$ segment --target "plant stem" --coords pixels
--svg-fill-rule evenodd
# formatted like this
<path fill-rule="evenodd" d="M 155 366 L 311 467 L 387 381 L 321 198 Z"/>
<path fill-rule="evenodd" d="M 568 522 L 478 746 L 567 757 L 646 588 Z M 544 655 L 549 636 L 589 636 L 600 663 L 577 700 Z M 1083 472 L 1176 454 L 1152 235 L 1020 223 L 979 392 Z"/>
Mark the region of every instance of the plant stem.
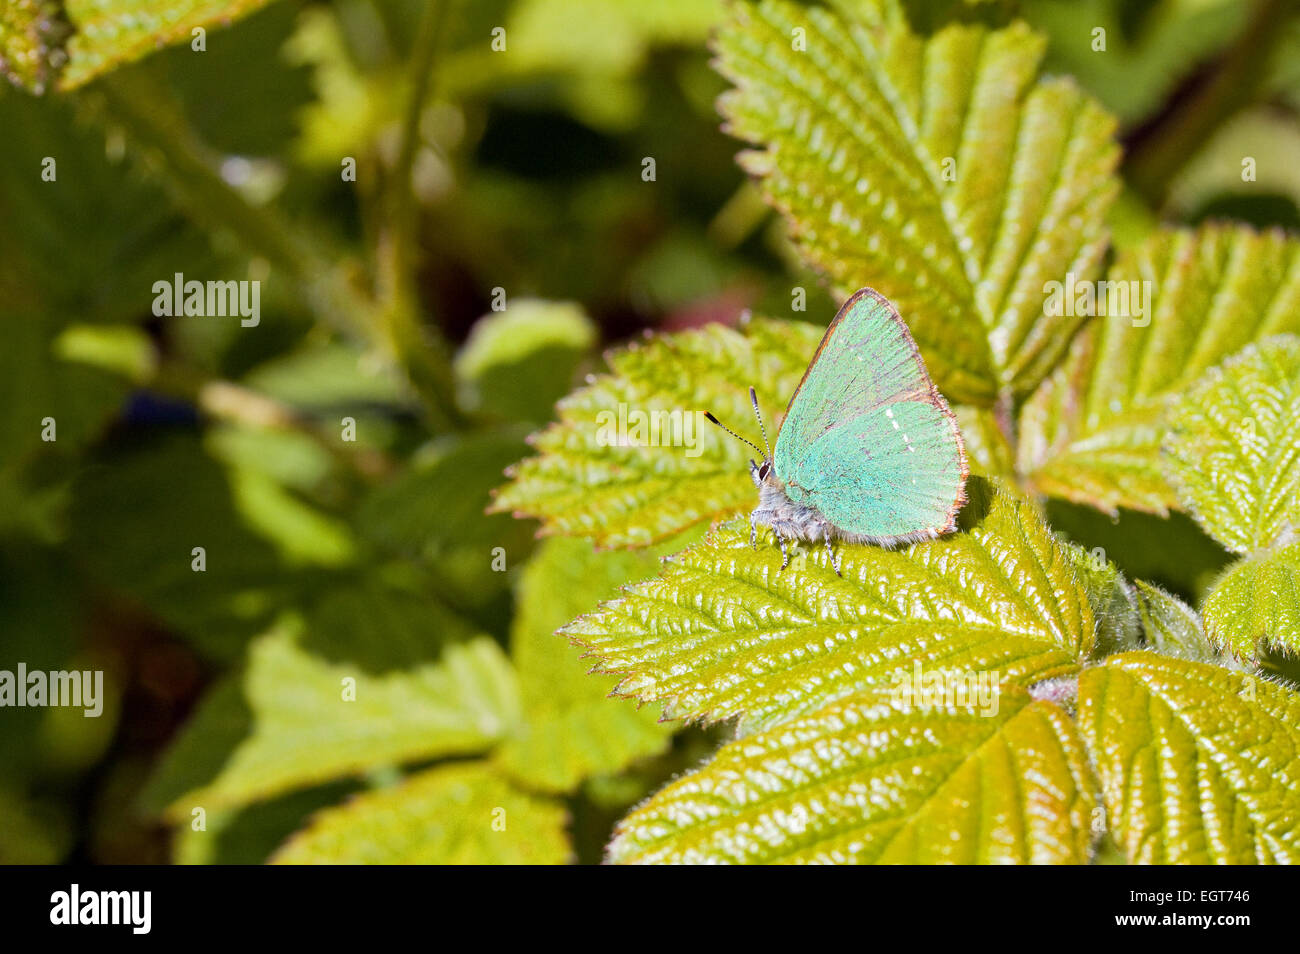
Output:
<path fill-rule="evenodd" d="M 404 116 L 398 157 L 382 206 L 382 222 L 377 259 L 380 330 L 395 359 L 402 365 L 417 392 L 422 398 L 435 426 L 457 426 L 460 420 L 455 401 L 449 348 L 436 329 L 425 327 L 421 319 L 415 280 L 415 248 L 419 206 L 413 188 L 412 176 L 420 140 L 420 123 L 426 103 L 433 94 L 436 54 L 440 44 L 449 6 L 447 0 L 430 0 L 425 5 L 411 55 L 410 95 Z"/>
<path fill-rule="evenodd" d="M 216 158 L 196 136 L 176 103 L 153 84 L 146 84 L 140 74 L 128 68 L 105 78 L 94 88 L 103 95 L 110 120 L 120 125 L 148 160 L 157 163 L 169 192 L 184 209 L 210 226 L 230 230 L 249 249 L 267 259 L 299 288 L 311 309 L 333 328 L 355 335 L 364 328 L 364 315 L 374 307 L 348 281 L 342 268 L 332 263 L 334 256 L 306 232 L 285 219 L 271 206 L 254 206 L 218 174 Z"/>
<path fill-rule="evenodd" d="M 1274 53 L 1285 35 L 1285 21 L 1291 10 L 1290 0 L 1261 0 L 1250 22 L 1215 70 L 1150 128 L 1142 132 L 1131 149 L 1126 166 L 1127 179 L 1157 208 L 1162 207 L 1174 176 L 1198 151 L 1221 124 L 1250 100 L 1267 74 Z"/>

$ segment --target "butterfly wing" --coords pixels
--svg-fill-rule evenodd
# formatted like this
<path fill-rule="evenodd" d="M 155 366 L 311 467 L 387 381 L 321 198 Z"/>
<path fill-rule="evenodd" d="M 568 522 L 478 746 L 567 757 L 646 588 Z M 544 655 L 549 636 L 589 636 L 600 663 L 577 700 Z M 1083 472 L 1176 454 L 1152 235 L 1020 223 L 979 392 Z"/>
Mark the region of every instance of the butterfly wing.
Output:
<path fill-rule="evenodd" d="M 887 544 L 930 538 L 953 529 L 956 513 L 964 502 L 968 463 L 954 415 L 931 381 L 909 331 L 891 302 L 872 289 L 861 289 L 848 300 L 832 322 L 789 405 L 774 448 L 775 471 L 793 502 L 812 505 L 846 537 Z"/>

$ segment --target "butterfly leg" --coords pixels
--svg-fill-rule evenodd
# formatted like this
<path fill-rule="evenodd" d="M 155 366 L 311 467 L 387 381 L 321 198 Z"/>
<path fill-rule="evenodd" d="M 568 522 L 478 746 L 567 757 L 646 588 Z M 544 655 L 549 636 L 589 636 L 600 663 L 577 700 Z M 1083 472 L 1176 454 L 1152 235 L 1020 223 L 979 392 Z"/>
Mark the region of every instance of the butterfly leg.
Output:
<path fill-rule="evenodd" d="M 785 537 L 778 533 L 777 535 L 781 548 L 783 560 L 780 570 L 785 570 L 789 563 L 789 556 L 787 542 Z"/>
<path fill-rule="evenodd" d="M 751 549 L 757 550 L 756 533 L 756 520 L 757 510 L 751 514 L 750 521 L 751 530 L 750 539 Z"/>
<path fill-rule="evenodd" d="M 840 560 L 841 556 L 833 546 L 830 533 L 827 526 L 823 524 L 822 528 L 822 535 L 827 551 L 829 560 L 837 575 L 842 577 Z"/>

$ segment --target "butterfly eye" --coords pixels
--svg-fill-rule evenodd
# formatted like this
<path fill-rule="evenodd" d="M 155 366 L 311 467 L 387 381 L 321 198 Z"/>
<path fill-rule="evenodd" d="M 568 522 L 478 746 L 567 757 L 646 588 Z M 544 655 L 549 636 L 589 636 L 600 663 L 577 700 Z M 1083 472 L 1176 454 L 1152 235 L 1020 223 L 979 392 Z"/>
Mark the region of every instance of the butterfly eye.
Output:
<path fill-rule="evenodd" d="M 760 480 L 765 479 L 768 473 L 770 465 L 766 462 L 764 462 L 759 469 L 758 475 Z"/>

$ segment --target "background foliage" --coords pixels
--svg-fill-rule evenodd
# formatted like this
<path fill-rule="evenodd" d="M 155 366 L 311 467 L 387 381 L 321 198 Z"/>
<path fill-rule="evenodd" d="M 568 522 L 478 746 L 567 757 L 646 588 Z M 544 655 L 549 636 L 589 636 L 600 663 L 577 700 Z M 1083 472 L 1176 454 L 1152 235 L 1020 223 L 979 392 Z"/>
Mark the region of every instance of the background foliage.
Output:
<path fill-rule="evenodd" d="M 179 862 L 736 860 L 1291 861 L 1300 849 L 1294 777 L 1300 590 L 1296 541 L 1300 356 L 1299 178 L 1300 23 L 1285 3 L 1193 0 L 744 4 L 607 0 L 240 2 L 233 0 L 20 0 L 0 15 L 0 321 L 0 668 L 104 668 L 110 697 L 99 720 L 63 708 L 0 711 L 0 862 Z M 767 409 L 783 407 L 841 294 L 868 283 L 896 300 L 960 417 L 977 475 L 961 535 L 898 553 L 852 547 L 840 581 L 814 552 L 784 575 L 727 520 L 753 502 L 742 447 L 713 431 L 700 433 L 700 455 L 598 443 L 592 424 L 603 408 L 703 408 L 743 423 L 750 383 Z M 934 711 L 919 721 L 881 693 L 903 660 L 1001 671 L 1007 680 L 998 718 Z M 1065 274 L 1153 281 L 1149 325 L 1044 314 L 1041 287 Z M 186 278 L 262 280 L 262 320 L 152 317 L 153 281 Z M 1063 703 L 1042 697 L 1044 680 L 1076 687 Z"/>

